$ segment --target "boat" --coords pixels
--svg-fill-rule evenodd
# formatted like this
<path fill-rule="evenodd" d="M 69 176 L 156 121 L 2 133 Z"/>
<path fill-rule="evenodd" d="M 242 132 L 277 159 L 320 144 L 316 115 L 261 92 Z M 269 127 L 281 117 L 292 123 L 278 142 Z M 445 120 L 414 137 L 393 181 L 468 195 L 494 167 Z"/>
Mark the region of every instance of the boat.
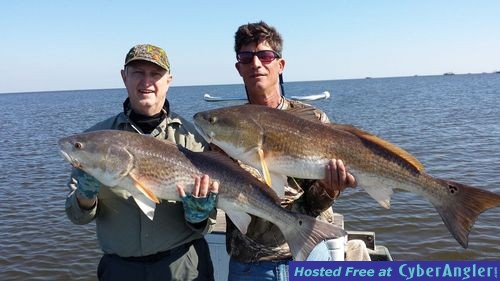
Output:
<path fill-rule="evenodd" d="M 217 222 L 213 231 L 205 236 L 210 248 L 210 253 L 214 268 L 214 276 L 216 281 L 226 281 L 228 276 L 229 256 L 226 251 L 225 231 L 226 227 L 225 221 L 226 217 L 224 211 L 217 209 Z M 376 245 L 375 240 L 375 233 L 368 231 L 347 231 L 347 240 L 359 239 L 364 241 L 368 249 L 372 261 L 392 261 L 392 257 L 388 249 L 384 246 Z M 336 213 L 335 212 L 333 224 L 342 227 L 344 226 L 343 215 Z"/>
<path fill-rule="evenodd" d="M 323 99 L 327 99 L 330 97 L 330 93 L 327 91 L 325 91 L 319 94 L 303 96 L 290 96 L 289 98 L 293 100 L 302 101 L 311 101 Z"/>
<path fill-rule="evenodd" d="M 301 96 L 291 96 L 287 98 L 289 98 L 293 100 L 302 101 L 311 101 L 330 98 L 330 94 L 328 91 L 324 91 L 323 93 L 317 94 Z M 204 97 L 203 97 L 205 101 L 209 102 L 213 102 L 234 101 L 246 101 L 248 97 L 225 97 L 211 96 L 210 94 L 206 93 L 205 92 Z"/>
<path fill-rule="evenodd" d="M 228 101 L 232 101 L 247 100 L 247 98 L 245 97 L 222 97 L 212 96 L 209 94 L 205 93 L 204 96 L 204 100 L 208 102 L 217 102 Z"/>
<path fill-rule="evenodd" d="M 445 72 L 447 73 L 442 74 L 446 76 L 451 75 L 456 75 L 452 72 Z"/>

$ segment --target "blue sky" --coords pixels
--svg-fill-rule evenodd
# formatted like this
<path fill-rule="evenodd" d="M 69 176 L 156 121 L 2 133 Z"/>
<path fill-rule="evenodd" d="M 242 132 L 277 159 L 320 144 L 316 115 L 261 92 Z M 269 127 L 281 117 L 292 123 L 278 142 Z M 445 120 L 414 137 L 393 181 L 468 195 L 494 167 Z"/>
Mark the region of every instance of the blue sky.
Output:
<path fill-rule="evenodd" d="M 123 87 L 119 72 L 123 65 L 124 56 L 131 46 L 140 43 L 153 43 L 167 50 L 172 66 L 175 86 L 230 84 L 242 83 L 234 67 L 233 37 L 238 25 L 263 20 L 277 28 L 284 38 L 285 81 L 333 80 L 369 77 L 382 77 L 441 74 L 445 72 L 464 73 L 492 72 L 500 68 L 500 1 L 441 1 L 435 0 L 353 1 L 257 1 L 139 1 L 117 0 L 57 1 L 20 0 L 16 1 L 3 1 L 0 5 L 0 93 L 34 91 L 119 88 Z"/>

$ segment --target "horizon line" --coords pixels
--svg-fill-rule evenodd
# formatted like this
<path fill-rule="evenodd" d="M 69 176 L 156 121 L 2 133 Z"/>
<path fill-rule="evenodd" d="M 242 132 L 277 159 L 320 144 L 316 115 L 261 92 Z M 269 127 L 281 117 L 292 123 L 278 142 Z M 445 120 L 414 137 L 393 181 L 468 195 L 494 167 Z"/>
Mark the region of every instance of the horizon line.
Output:
<path fill-rule="evenodd" d="M 491 72 L 465 73 L 461 73 L 447 72 L 440 74 L 417 74 L 413 75 L 393 76 L 384 76 L 380 77 L 372 76 L 367 76 L 360 78 L 351 78 L 333 79 L 311 80 L 305 80 L 299 81 L 297 80 L 284 82 L 285 86 L 288 83 L 318 82 L 329 81 L 359 80 L 370 79 L 402 78 L 421 77 L 441 76 L 448 75 L 472 75 L 495 74 L 499 74 L 500 72 L 496 70 Z M 0 95 L 7 94 L 21 94 L 58 92 L 81 91 L 104 90 L 112 90 L 125 89 L 125 87 L 99 88 L 77 89 L 69 89 L 47 90 L 40 90 L 12 92 L 0 92 Z M 172 86 L 169 88 L 186 87 L 192 87 L 215 86 L 222 86 L 243 85 L 243 82 L 239 83 L 215 84 L 184 85 L 178 85 Z"/>

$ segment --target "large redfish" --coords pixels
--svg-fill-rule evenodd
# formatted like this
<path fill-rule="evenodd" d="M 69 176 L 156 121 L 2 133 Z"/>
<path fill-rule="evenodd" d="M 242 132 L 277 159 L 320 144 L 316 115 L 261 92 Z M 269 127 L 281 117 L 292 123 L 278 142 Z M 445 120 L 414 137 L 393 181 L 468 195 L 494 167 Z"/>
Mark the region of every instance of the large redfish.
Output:
<path fill-rule="evenodd" d="M 144 206 L 151 206 L 151 203 L 159 203 L 159 199 L 181 201 L 175 186 L 181 184 L 192 191 L 193 175 L 207 174 L 214 180 L 219 181 L 219 191 L 217 207 L 225 211 L 241 232 L 245 234 L 251 219 L 250 214 L 272 222 L 281 230 L 296 260 L 305 260 L 317 243 L 325 239 L 334 238 L 346 235 L 344 230 L 331 224 L 282 208 L 275 193 L 264 184 L 255 178 L 226 156 L 216 152 L 195 153 L 182 148 L 182 152 L 174 145 L 151 137 L 129 132 L 113 130 L 115 131 L 99 131 L 75 135 L 60 139 L 59 144 L 62 154 L 73 166 L 83 170 L 97 179 L 105 186 L 123 188 L 130 192 L 140 207 L 149 212 Z"/>
<path fill-rule="evenodd" d="M 325 167 L 330 159 L 342 159 L 356 178 L 358 184 L 384 207 L 389 208 L 393 189 L 398 188 L 422 195 L 433 204 L 454 238 L 466 249 L 468 242 L 468 235 L 478 215 L 487 209 L 500 206 L 500 195 L 452 181 L 435 178 L 425 173 L 422 164 L 409 153 L 382 139 L 349 125 L 320 124 L 307 117 L 307 110 L 301 109 L 295 112 L 290 112 L 257 105 L 241 105 L 200 112 L 194 115 L 194 124 L 207 141 L 215 144 L 225 151 L 228 155 L 260 170 L 267 183 L 274 185 L 278 195 L 282 195 L 283 175 L 300 178 L 313 179 L 325 179 Z"/>

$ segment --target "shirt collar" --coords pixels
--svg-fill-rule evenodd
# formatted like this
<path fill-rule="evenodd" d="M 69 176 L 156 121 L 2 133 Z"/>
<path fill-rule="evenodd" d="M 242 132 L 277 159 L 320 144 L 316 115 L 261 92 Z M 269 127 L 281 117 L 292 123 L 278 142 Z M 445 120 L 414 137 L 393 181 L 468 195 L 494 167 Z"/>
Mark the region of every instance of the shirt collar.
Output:
<path fill-rule="evenodd" d="M 171 112 L 169 106 L 168 100 L 165 100 L 165 103 L 162 109 L 165 113 L 166 118 L 164 119 L 152 133 L 153 134 L 161 133 L 161 131 L 166 131 L 166 128 L 171 125 L 182 125 L 182 121 L 176 114 Z M 142 134 L 141 130 L 129 119 L 130 112 L 132 111 L 129 98 L 127 98 L 123 104 L 123 112 L 118 116 L 117 121 L 119 125 L 132 127 L 135 131 Z"/>
<path fill-rule="evenodd" d="M 126 116 L 129 116 L 132 109 L 130 105 L 130 99 L 128 98 L 124 101 L 123 106 L 123 111 Z M 170 114 L 170 109 L 169 102 L 166 98 L 162 110 L 168 117 Z"/>

